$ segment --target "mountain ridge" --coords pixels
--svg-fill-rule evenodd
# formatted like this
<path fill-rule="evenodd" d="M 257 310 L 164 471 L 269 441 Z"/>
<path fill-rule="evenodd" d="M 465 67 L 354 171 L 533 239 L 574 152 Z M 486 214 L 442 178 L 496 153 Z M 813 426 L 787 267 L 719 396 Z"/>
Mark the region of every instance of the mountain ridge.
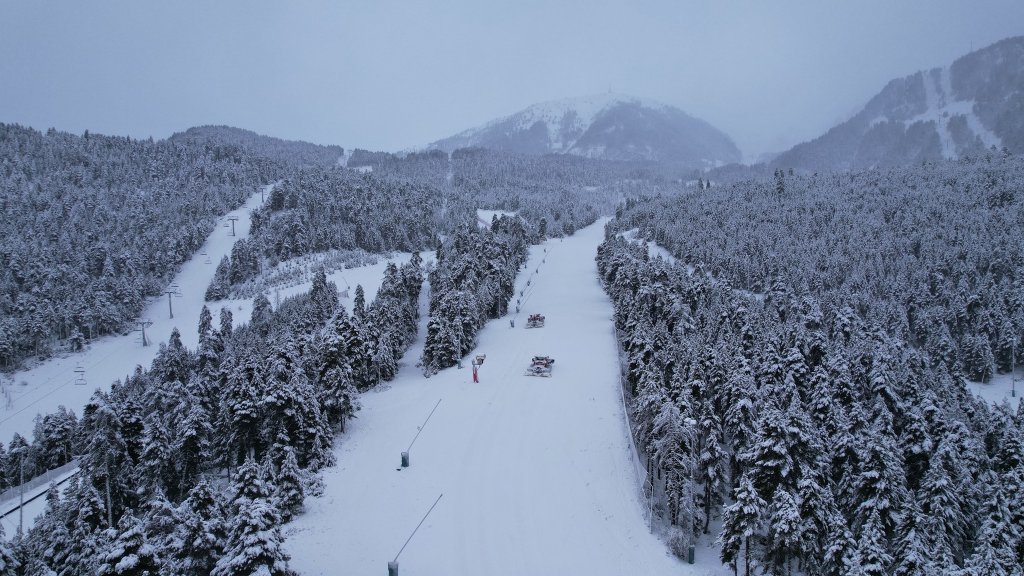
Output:
<path fill-rule="evenodd" d="M 960 57 L 948 66 L 934 68 L 891 80 L 851 118 L 835 126 L 819 137 L 799 144 L 778 155 L 771 164 L 777 167 L 813 170 L 839 169 L 844 170 L 880 167 L 957 158 L 1004 147 L 1013 152 L 1024 152 L 1024 35 L 1005 39 Z"/>
<path fill-rule="evenodd" d="M 537 103 L 518 111 L 429 144 L 427 148 L 447 151 L 474 146 L 532 154 L 570 154 L 593 158 L 669 162 L 701 167 L 710 167 L 740 160 L 741 154 L 729 137 L 711 125 L 674 107 L 651 100 L 621 94 L 607 93 Z"/>

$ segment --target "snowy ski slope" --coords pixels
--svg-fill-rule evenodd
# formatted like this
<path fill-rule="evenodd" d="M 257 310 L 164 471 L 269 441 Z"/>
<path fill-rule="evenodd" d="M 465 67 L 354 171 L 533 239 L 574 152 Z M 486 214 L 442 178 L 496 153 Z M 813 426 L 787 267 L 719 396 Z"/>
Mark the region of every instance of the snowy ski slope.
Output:
<path fill-rule="evenodd" d="M 697 549 L 698 563 L 692 567 L 670 556 L 664 544 L 648 532 L 620 397 L 618 361 L 611 320 L 612 308 L 597 279 L 594 255 L 603 235 L 604 220 L 565 239 L 533 247 L 528 265 L 516 283 L 526 296 L 513 330 L 508 317 L 490 322 L 480 333 L 477 353 L 487 354 L 478 385 L 473 383 L 467 357 L 465 369 L 450 368 L 426 380 L 413 364 L 421 349 L 411 349 L 395 382 L 360 397 L 363 408 L 335 448 L 339 465 L 324 472 L 325 495 L 306 499 L 307 512 L 285 527 L 292 568 L 303 574 L 383 574 L 421 517 L 440 494 L 445 494 L 399 558 L 400 575 L 521 575 L 728 574 L 706 543 Z M 556 358 L 551 379 L 523 376 L 531 356 L 540 354 Z M 441 402 L 410 451 L 411 467 L 400 469 L 400 457 L 439 398 Z M 543 312 L 548 318 L 543 329 L 524 329 L 527 314 Z"/>
<path fill-rule="evenodd" d="M 256 192 L 239 208 L 225 215 L 196 255 L 184 264 L 172 283 L 178 285 L 181 296 L 172 298 L 174 318 L 169 317 L 168 297 L 162 296 L 148 302 L 141 317 L 153 322 L 145 331 L 150 345 L 143 348 L 139 332 L 132 332 L 125 336 L 107 336 L 92 342 L 84 352 L 52 358 L 28 370 L 20 371 L 13 375 L 13 385 L 8 382 L 4 398 L 0 398 L 0 440 L 7 442 L 16 431 L 30 439 L 36 415 L 54 412 L 62 404 L 81 417 L 82 409 L 97 387 L 107 389 L 114 380 L 122 379 L 138 365 L 148 368 L 158 349 L 158 343 L 167 341 L 174 327 L 178 327 L 185 345 L 194 349 L 198 343 L 197 325 L 206 289 L 221 258 L 229 253 L 236 239 L 248 236 L 250 226 L 249 211 L 259 206 L 262 193 Z M 80 375 L 74 371 L 79 367 L 84 368 L 85 385 L 75 385 Z M 229 217 L 235 217 L 235 237 L 231 236 Z"/>

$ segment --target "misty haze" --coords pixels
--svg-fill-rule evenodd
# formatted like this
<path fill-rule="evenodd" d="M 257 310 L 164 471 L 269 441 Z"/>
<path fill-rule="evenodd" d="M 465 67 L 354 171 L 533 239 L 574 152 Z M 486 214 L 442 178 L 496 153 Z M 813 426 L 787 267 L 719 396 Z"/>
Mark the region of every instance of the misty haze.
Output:
<path fill-rule="evenodd" d="M 0 3 L 0 492 L 0 576 L 383 575 L 1024 576 L 1024 247 L 1024 3 L 1000 0 L 819 3 L 565 2 L 106 2 Z"/>

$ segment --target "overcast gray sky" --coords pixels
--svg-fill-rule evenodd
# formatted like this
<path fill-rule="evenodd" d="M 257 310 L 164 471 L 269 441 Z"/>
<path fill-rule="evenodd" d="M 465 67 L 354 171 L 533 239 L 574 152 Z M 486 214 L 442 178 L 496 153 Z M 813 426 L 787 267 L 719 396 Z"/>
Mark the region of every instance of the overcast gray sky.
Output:
<path fill-rule="evenodd" d="M 1009 36 L 1024 34 L 1024 0 L 683 1 L 679 0 L 503 1 L 461 0 L 428 2 L 379 0 L 321 2 L 191 1 L 46 1 L 0 0 L 0 121 L 61 130 L 163 138 L 197 124 L 227 124 L 279 137 L 384 150 L 397 150 L 424 144 L 541 101 L 613 90 L 675 105 L 729 133 L 748 157 L 785 148 L 819 134 L 856 111 L 891 78 L 948 63 L 963 54 Z"/>

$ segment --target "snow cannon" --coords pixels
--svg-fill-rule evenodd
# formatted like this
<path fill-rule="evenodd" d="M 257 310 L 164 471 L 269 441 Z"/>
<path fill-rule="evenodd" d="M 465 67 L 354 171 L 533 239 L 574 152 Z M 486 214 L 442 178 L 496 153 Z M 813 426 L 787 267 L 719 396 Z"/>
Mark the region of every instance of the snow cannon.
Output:
<path fill-rule="evenodd" d="M 542 314 L 536 313 L 538 314 L 531 314 L 528 318 L 526 328 L 539 328 L 544 327 L 545 322 L 545 318 Z"/>

